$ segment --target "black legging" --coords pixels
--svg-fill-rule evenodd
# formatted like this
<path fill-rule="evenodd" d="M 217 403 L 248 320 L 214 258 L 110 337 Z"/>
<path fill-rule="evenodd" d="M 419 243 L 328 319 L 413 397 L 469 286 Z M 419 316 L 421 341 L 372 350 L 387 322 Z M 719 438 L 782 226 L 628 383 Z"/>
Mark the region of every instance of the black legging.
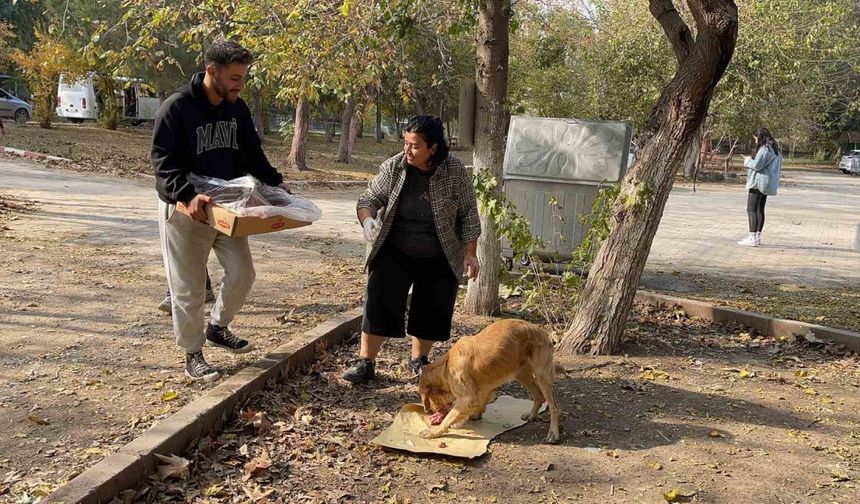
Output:
<path fill-rule="evenodd" d="M 749 191 L 747 209 L 749 221 L 749 230 L 751 233 L 756 232 L 761 232 L 763 228 L 765 220 L 765 208 L 767 196 L 759 191 L 758 189 L 750 189 Z"/>

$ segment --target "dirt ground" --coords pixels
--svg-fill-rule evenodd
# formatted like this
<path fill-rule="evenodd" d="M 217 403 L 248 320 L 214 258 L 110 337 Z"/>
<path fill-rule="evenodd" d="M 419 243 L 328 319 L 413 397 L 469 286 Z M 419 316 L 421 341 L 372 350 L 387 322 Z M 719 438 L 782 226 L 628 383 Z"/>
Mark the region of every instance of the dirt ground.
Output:
<path fill-rule="evenodd" d="M 855 286 L 833 287 L 786 282 L 763 278 L 739 278 L 686 272 L 681 274 L 650 272 L 645 282 L 652 285 L 645 287 L 660 286 L 659 292 L 675 296 L 711 302 L 718 305 L 756 312 L 791 320 L 795 320 L 853 331 L 860 329 L 860 291 Z M 670 282 L 661 281 L 666 277 L 672 277 L 674 281 Z"/>
<path fill-rule="evenodd" d="M 390 424 L 401 404 L 418 401 L 414 381 L 404 367 L 409 343 L 402 339 L 385 347 L 378 362 L 378 380 L 355 388 L 338 378 L 357 350 L 354 344 L 322 352 L 314 365 L 275 387 L 253 396 L 231 419 L 222 434 L 201 440 L 186 456 L 190 463 L 189 479 L 153 482 L 125 496 L 135 503 L 326 502 L 466 502 L 503 503 L 567 502 L 648 503 L 667 502 L 848 503 L 857 501 L 856 480 L 860 466 L 860 406 L 857 392 L 860 359 L 835 348 L 807 342 L 764 339 L 736 327 L 708 325 L 670 310 L 658 311 L 639 306 L 630 322 L 625 356 L 560 359 L 568 372 L 555 383 L 563 414 L 563 441 L 557 446 L 540 444 L 548 426 L 546 419 L 501 435 L 491 445 L 489 454 L 471 461 L 382 450 L 368 442 Z M 491 320 L 458 316 L 455 335 L 473 334 Z M 519 397 L 529 397 L 519 385 L 509 385 L 503 391 Z M 508 305 L 508 316 L 529 316 Z"/>
<path fill-rule="evenodd" d="M 89 213 L 85 226 L 74 228 L 88 204 L 58 208 L 56 200 L 40 197 L 34 213 L 3 214 L 7 206 L 20 206 L 20 198 L 3 198 L 0 226 L 0 341 L 4 347 L 0 354 L 0 502 L 30 503 L 124 444 L 213 385 L 190 383 L 181 372 L 182 356 L 172 342 L 170 318 L 155 309 L 165 294 L 164 274 L 151 228 L 136 232 L 133 219 L 113 219 L 110 214 Z M 360 305 L 362 296 L 361 254 L 356 252 L 356 245 L 333 234 L 326 238 L 299 231 L 279 233 L 252 243 L 258 280 L 240 316 L 231 327 L 257 344 L 257 350 L 237 358 L 210 348 L 206 357 L 231 375 L 267 352 L 335 314 Z M 216 284 L 222 274 L 214 259 L 209 265 Z M 131 203 L 133 209 L 151 203 L 148 199 Z M 322 199 L 330 192 L 316 191 Z"/>
<path fill-rule="evenodd" d="M 408 457 L 371 448 L 366 442 L 388 424 L 401 403 L 415 399 L 414 386 L 404 372 L 405 347 L 390 345 L 379 364 L 383 378 L 371 387 L 350 388 L 337 379 L 355 347 L 332 349 L 308 372 L 251 400 L 249 410 L 219 437 L 204 441 L 192 455 L 193 480 L 151 485 L 139 502 L 244 502 L 270 491 L 268 502 L 403 501 L 557 502 L 660 502 L 661 494 L 676 489 L 692 502 L 853 502 L 860 431 L 857 407 L 858 360 L 827 348 L 757 339 L 739 329 L 709 326 L 666 312 L 651 314 L 640 310 L 628 333 L 633 339 L 624 358 L 582 358 L 563 363 L 572 371 L 558 385 L 565 415 L 565 442 L 552 448 L 537 444 L 547 425 L 530 425 L 498 438 L 489 456 L 467 463 L 435 457 Z M 189 383 L 181 373 L 181 354 L 173 347 L 169 318 L 154 310 L 165 289 L 155 234 L 137 237 L 130 230 L 143 219 L 86 201 L 62 212 L 51 206 L 64 198 L 60 190 L 46 204 L 44 187 L 40 197 L 0 196 L 0 343 L 0 503 L 32 503 L 178 409 L 211 385 Z M 257 350 L 238 359 L 210 349 L 206 357 L 230 374 L 333 314 L 360 305 L 364 283 L 358 245 L 338 234 L 335 222 L 322 235 L 277 233 L 254 246 L 258 282 L 233 329 L 257 343 Z M 12 127 L 3 144 L 75 158 L 75 170 L 126 177 L 149 171 L 145 156 L 149 132 L 141 128 L 112 132 L 67 124 L 48 131 L 31 126 Z M 855 309 L 844 324 L 824 309 L 843 302 L 856 303 L 857 292 L 844 291 L 832 295 L 795 291 L 775 314 L 845 326 L 859 317 Z M 786 295 L 782 286 L 750 285 L 745 290 L 697 277 L 713 297 L 743 308 L 765 297 Z M 339 166 L 302 175 L 312 178 L 367 178 L 383 156 L 371 139 L 359 143 L 359 160 L 367 147 L 367 162 L 344 171 Z M 265 448 L 273 466 L 244 482 L 242 471 Z M 456 334 L 471 334 L 490 320 L 458 319 Z M 274 427 L 257 435 L 245 423 L 259 421 L 261 412 Z M 128 208 L 145 208 L 147 203 L 128 198 L 117 201 Z M 103 146 L 128 146 L 132 153 L 118 154 Z M 331 161 L 336 144 L 317 158 Z M 95 182 L 79 194 L 102 190 Z M 316 194 L 337 199 L 333 190 Z M 216 284 L 222 272 L 212 267 Z"/>

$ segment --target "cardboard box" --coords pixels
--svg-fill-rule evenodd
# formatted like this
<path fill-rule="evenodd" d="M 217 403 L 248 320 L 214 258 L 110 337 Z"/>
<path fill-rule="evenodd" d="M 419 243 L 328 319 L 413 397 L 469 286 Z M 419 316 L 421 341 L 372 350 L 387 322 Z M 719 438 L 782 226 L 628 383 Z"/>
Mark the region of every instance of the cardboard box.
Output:
<path fill-rule="evenodd" d="M 241 237 L 278 231 L 310 225 L 310 222 L 299 221 L 280 216 L 267 218 L 248 216 L 240 216 L 228 209 L 220 206 L 208 204 L 206 209 L 208 224 L 225 235 L 233 237 Z M 176 204 L 176 210 L 189 215 L 188 209 L 182 202 Z"/>

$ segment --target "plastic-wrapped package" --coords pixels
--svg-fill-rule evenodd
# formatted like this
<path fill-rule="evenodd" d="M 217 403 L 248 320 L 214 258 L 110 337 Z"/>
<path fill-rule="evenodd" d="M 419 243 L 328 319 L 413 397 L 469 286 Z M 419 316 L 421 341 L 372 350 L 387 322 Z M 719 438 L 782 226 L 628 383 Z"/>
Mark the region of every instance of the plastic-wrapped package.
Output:
<path fill-rule="evenodd" d="M 291 194 L 279 187 L 274 187 L 263 184 L 253 177 L 249 175 L 230 180 L 226 180 L 190 174 L 187 177 L 198 193 L 207 195 L 217 204 L 230 210 L 240 216 L 251 216 L 263 218 L 281 216 L 298 221 L 311 222 L 319 220 L 322 216 L 321 210 L 311 201 L 299 196 Z"/>

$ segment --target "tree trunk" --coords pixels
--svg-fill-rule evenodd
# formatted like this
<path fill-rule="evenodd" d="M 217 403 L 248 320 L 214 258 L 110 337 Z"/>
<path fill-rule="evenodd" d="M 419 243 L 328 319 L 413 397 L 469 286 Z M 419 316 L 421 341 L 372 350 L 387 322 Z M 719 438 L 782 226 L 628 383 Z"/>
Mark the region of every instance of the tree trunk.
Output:
<path fill-rule="evenodd" d="M 308 101 L 304 98 L 300 98 L 296 106 L 295 125 L 293 135 L 291 148 L 287 163 L 289 168 L 294 170 L 303 171 L 308 169 L 306 162 L 307 143 L 309 126 L 310 108 Z"/>
<path fill-rule="evenodd" d="M 416 115 L 422 115 L 425 113 L 424 110 L 423 100 L 417 91 L 413 91 L 414 110 Z"/>
<path fill-rule="evenodd" d="M 335 124 L 332 119 L 328 118 L 326 121 L 325 130 L 325 137 L 324 141 L 327 143 L 332 143 L 333 141 Z"/>
<path fill-rule="evenodd" d="M 396 129 L 396 133 L 398 141 L 403 140 L 403 136 L 401 128 L 401 119 L 399 113 L 399 99 L 395 92 L 394 113 L 395 125 Z"/>
<path fill-rule="evenodd" d="M 253 85 L 252 92 L 254 111 L 253 121 L 258 135 L 260 139 L 261 143 L 265 143 L 265 136 L 263 114 L 263 106 L 261 89 Z"/>
<path fill-rule="evenodd" d="M 348 145 L 348 152 L 349 156 L 353 156 L 355 151 L 356 138 L 361 138 L 362 122 L 362 110 L 357 106 L 350 123 L 350 131 Z"/>
<path fill-rule="evenodd" d="M 382 143 L 383 139 L 382 124 L 382 118 L 381 105 L 380 94 L 381 92 L 378 88 L 376 98 L 376 143 Z"/>
<path fill-rule="evenodd" d="M 507 91 L 509 48 L 509 27 L 511 12 L 509 0 L 487 0 L 479 3 L 477 34 L 476 66 L 477 100 L 475 126 L 475 141 L 473 163 L 475 171 L 487 170 L 501 181 L 506 135 L 509 117 L 505 106 Z M 483 315 L 496 314 L 500 306 L 498 293 L 501 262 L 501 251 L 500 240 L 492 219 L 482 214 L 481 219 L 482 232 L 478 242 L 478 257 L 481 267 L 477 279 L 469 283 L 463 307 L 467 313 Z M 495 190 L 501 194 L 501 183 Z"/>
<path fill-rule="evenodd" d="M 350 163 L 349 142 L 351 127 L 350 127 L 355 108 L 355 99 L 352 95 L 347 99 L 341 119 L 341 131 L 338 152 L 337 162 L 349 164 Z"/>
<path fill-rule="evenodd" d="M 264 106 L 261 112 L 262 128 L 263 135 L 267 135 L 271 133 L 270 119 L 270 115 L 268 110 Z"/>
<path fill-rule="evenodd" d="M 696 22 L 696 40 L 670 0 L 650 0 L 650 11 L 660 24 L 671 43 L 678 61 L 678 72 L 664 89 L 658 102 L 652 110 L 642 134 L 643 144 L 642 153 L 623 179 L 619 196 L 614 204 L 610 234 L 601 247 L 590 270 L 574 320 L 559 344 L 560 354 L 584 353 L 601 354 L 617 352 L 621 346 L 623 332 L 649 251 L 677 171 L 684 158 L 692 138 L 704 119 L 715 88 L 731 59 L 737 38 L 738 17 L 737 8 L 732 0 L 688 0 L 688 5 Z"/>
<path fill-rule="evenodd" d="M 692 178 L 698 166 L 701 150 L 701 143 L 704 130 L 704 122 L 697 131 L 691 141 L 683 162 L 683 173 L 685 178 Z"/>
<path fill-rule="evenodd" d="M 724 173 L 728 173 L 730 169 L 733 169 L 732 160 L 737 146 L 739 142 L 740 138 L 739 137 L 733 142 L 728 154 L 725 159 Z"/>

